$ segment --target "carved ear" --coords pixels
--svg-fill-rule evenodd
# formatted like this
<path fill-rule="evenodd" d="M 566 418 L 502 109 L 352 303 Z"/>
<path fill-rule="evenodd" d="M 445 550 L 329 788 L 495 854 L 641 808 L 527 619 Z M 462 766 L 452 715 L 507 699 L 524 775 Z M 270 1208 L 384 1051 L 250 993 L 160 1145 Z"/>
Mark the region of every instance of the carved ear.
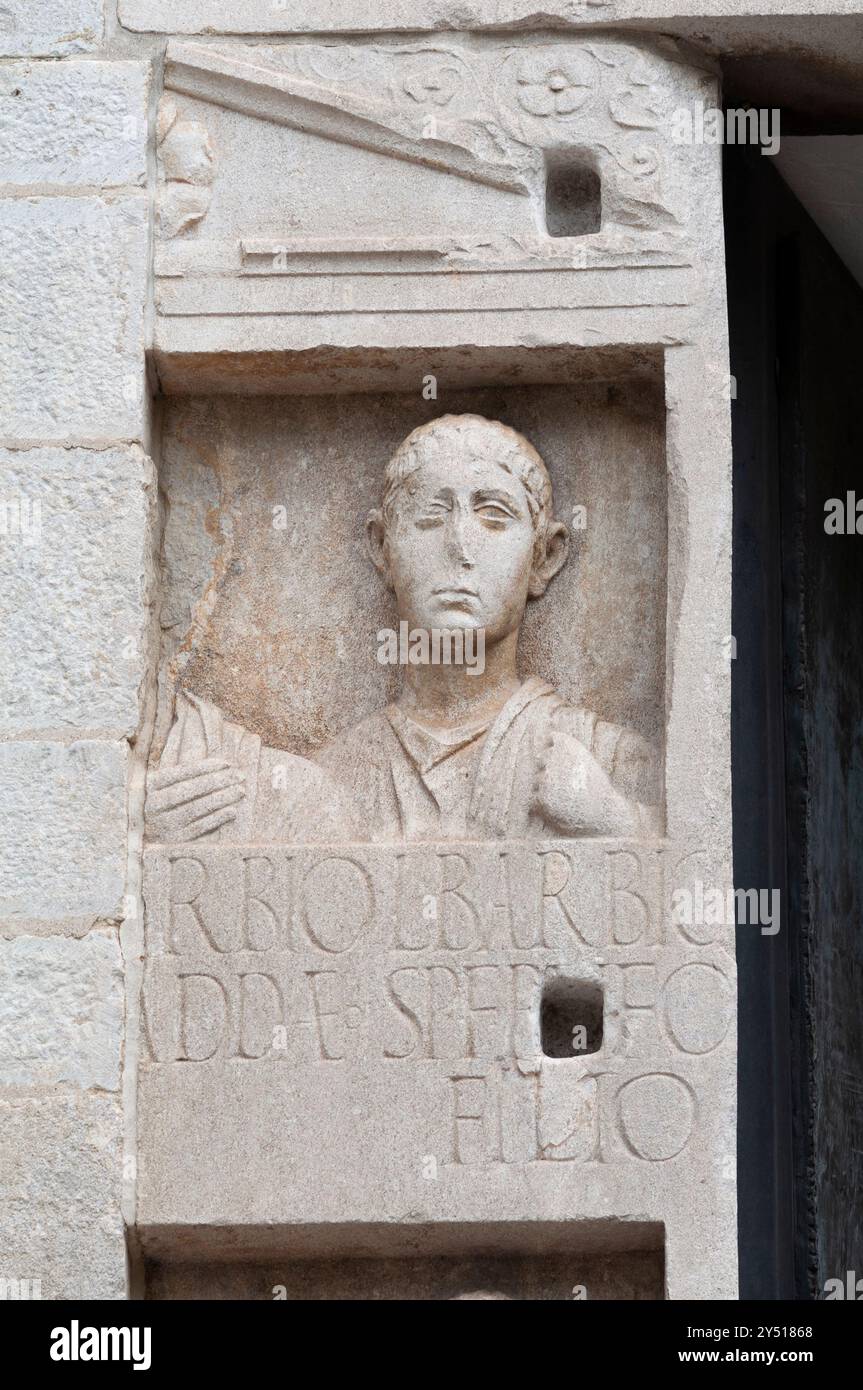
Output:
<path fill-rule="evenodd" d="M 537 598 L 543 595 L 549 583 L 566 562 L 569 551 L 569 531 L 563 522 L 551 522 L 546 530 L 544 549 L 542 554 L 535 559 L 528 588 L 530 598 Z"/>
<path fill-rule="evenodd" d="M 392 588 L 386 546 L 386 527 L 383 514 L 380 510 L 372 509 L 368 515 L 366 523 L 367 550 L 374 566 L 384 579 L 388 586 Z"/>

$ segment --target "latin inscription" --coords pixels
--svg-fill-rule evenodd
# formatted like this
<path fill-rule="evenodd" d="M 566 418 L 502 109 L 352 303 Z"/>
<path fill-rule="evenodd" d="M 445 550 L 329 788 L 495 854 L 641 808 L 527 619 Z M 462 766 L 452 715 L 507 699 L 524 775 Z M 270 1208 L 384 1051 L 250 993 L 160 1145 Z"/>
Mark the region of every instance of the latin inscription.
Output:
<path fill-rule="evenodd" d="M 608 1161 L 607 1154 L 664 1162 L 685 1148 L 695 1125 L 697 1068 L 721 1047 L 729 1029 L 733 996 L 725 942 L 674 921 L 669 898 L 685 872 L 698 873 L 699 856 L 656 845 L 471 845 L 404 848 L 355 846 L 335 849 L 183 846 L 149 851 L 146 870 L 147 958 L 143 998 L 149 1065 L 320 1066 L 435 1067 L 450 1134 L 448 1162 Z M 577 990 L 571 1019 L 572 1057 L 544 1056 L 540 1014 L 544 988 L 560 976 L 601 990 L 604 1014 L 601 1049 L 586 1056 Z"/>

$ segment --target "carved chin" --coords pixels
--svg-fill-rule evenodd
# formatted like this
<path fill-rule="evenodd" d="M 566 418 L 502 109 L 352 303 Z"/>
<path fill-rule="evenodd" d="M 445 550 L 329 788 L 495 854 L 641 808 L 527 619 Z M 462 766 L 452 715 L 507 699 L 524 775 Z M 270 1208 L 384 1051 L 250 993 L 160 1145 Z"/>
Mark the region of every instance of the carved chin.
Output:
<path fill-rule="evenodd" d="M 440 599 L 435 602 L 436 617 L 450 617 L 455 623 L 470 621 L 471 625 L 478 624 L 481 618 L 480 607 L 476 599 L 466 596 L 462 598 L 450 598 Z"/>

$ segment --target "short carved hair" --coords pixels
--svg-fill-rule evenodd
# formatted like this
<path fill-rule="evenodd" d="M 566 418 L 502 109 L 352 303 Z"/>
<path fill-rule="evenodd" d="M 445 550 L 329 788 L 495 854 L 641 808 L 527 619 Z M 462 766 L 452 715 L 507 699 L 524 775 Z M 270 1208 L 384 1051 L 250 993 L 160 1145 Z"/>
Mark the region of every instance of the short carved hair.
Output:
<path fill-rule="evenodd" d="M 457 450 L 467 461 L 481 459 L 492 460 L 518 479 L 525 489 L 534 530 L 542 538 L 552 518 L 552 488 L 549 476 L 541 456 L 525 437 L 510 427 L 474 414 L 453 415 L 449 413 L 414 429 L 398 447 L 385 468 L 382 507 L 385 522 L 389 523 L 395 498 L 403 485 L 424 463 Z"/>

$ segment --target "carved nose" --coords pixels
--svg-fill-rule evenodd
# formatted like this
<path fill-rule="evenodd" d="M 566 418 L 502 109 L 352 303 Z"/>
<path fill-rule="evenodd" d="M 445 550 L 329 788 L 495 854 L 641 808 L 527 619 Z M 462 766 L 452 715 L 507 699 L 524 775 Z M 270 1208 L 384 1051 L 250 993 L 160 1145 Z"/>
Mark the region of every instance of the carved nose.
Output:
<path fill-rule="evenodd" d="M 457 517 L 452 520 L 449 530 L 448 543 L 449 553 L 462 569 L 469 570 L 474 567 L 474 562 L 468 551 L 463 522 Z"/>

